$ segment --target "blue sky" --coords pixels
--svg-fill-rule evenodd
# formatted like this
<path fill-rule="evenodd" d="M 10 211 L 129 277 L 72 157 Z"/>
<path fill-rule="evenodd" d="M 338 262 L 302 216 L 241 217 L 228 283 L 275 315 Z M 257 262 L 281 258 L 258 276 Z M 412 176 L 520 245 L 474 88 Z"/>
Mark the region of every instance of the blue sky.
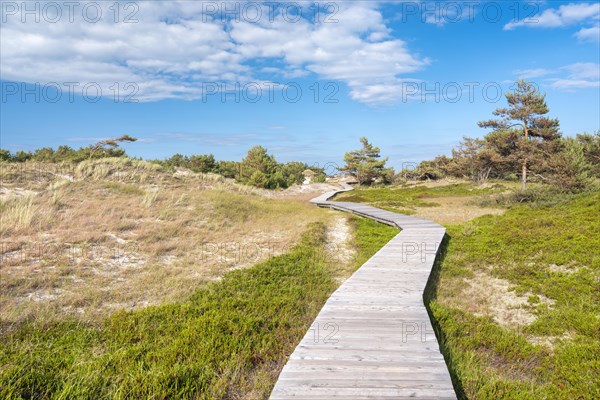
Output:
<path fill-rule="evenodd" d="M 241 159 L 251 145 L 264 144 L 280 161 L 301 160 L 311 164 L 340 163 L 345 151 L 358 147 L 358 137 L 365 136 L 381 148 L 394 167 L 447 153 L 464 136 L 482 136 L 486 132 L 476 126 L 479 120 L 490 118 L 494 108 L 505 105 L 503 95 L 520 76 L 536 83 L 546 94 L 552 117 L 560 118 L 563 135 L 600 130 L 600 6 L 598 2 L 525 1 L 419 2 L 320 2 L 316 19 L 314 2 L 280 3 L 278 7 L 254 2 L 230 2 L 226 13 L 221 2 L 79 2 L 69 10 L 63 3 L 30 2 L 24 11 L 21 2 L 3 1 L 0 37 L 1 111 L 1 147 L 13 151 L 65 144 L 78 148 L 105 138 L 129 134 L 141 140 L 125 146 L 129 155 L 159 159 L 177 153 L 188 154 L 212 153 L 219 159 Z"/>

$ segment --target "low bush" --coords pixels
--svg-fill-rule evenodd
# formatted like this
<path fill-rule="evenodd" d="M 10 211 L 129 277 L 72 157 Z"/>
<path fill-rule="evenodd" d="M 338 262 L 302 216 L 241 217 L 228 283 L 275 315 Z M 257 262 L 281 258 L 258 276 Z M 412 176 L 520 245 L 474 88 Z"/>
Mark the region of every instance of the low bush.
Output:
<path fill-rule="evenodd" d="M 536 207 L 544 207 L 563 204 L 573 199 L 576 195 L 572 193 L 563 191 L 557 187 L 548 185 L 542 185 L 527 188 L 526 190 L 514 190 L 509 193 L 493 194 L 477 200 L 472 204 L 484 207 L 509 207 L 516 204 L 529 204 Z"/>

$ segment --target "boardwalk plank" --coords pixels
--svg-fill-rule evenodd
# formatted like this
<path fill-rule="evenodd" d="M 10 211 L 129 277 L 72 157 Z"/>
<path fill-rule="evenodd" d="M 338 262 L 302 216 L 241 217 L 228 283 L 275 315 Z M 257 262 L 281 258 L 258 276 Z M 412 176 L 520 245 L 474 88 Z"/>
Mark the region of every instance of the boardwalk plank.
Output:
<path fill-rule="evenodd" d="M 445 228 L 425 219 L 399 214 L 362 204 L 329 201 L 337 192 L 333 191 L 310 200 L 314 204 L 360 215 L 400 228 L 401 232 L 381 249 L 332 294 L 284 367 L 271 394 L 271 400 L 301 399 L 398 399 L 407 398 L 430 399 L 457 399 L 451 380 L 423 301 L 423 293 L 431 272 L 436 253 L 445 234 Z M 343 191 L 352 189 L 346 184 Z"/>

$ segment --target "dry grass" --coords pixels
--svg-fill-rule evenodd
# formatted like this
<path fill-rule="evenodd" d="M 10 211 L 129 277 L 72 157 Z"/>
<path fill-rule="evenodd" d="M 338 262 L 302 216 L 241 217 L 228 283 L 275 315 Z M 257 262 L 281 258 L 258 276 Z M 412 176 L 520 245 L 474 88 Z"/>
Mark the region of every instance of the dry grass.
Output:
<path fill-rule="evenodd" d="M 482 196 L 467 196 L 444 196 L 442 197 L 436 197 L 433 201 L 435 205 L 432 207 L 422 207 L 416 206 L 414 210 L 414 215 L 427 219 L 432 220 L 443 225 L 452 224 L 461 224 L 484 215 L 499 215 L 505 212 L 505 208 L 493 207 L 474 207 L 473 203 Z M 450 185 L 465 184 L 471 184 L 471 182 L 459 179 L 446 178 L 440 180 L 420 182 L 409 182 L 407 186 L 412 187 L 423 186 L 429 188 L 437 188 Z M 494 184 L 490 183 L 485 183 L 476 187 L 478 189 L 484 189 L 489 188 Z M 511 183 L 503 182 L 504 187 Z"/>
<path fill-rule="evenodd" d="M 296 243 L 310 222 L 329 220 L 332 213 L 297 200 L 266 198 L 260 192 L 215 175 L 168 173 L 151 163 L 125 159 L 111 159 L 81 163 L 69 173 L 44 170 L 38 165 L 3 164 L 2 182 L 4 197 L 0 205 L 2 212 L 0 290 L 1 319 L 5 322 L 12 323 L 34 318 L 57 318 L 67 313 L 90 321 L 116 309 L 130 309 L 177 300 L 189 295 L 206 282 L 217 279 L 229 270 L 244 268 L 283 252 Z"/>
<path fill-rule="evenodd" d="M 491 316 L 495 322 L 504 327 L 518 327 L 532 324 L 537 319 L 533 312 L 534 306 L 530 300 L 531 293 L 517 294 L 508 280 L 495 277 L 483 271 L 476 271 L 471 278 L 467 278 L 462 284 L 461 290 L 455 292 L 453 296 L 446 297 L 447 303 L 466 311 L 476 316 Z M 542 303 L 551 306 L 555 302 L 544 296 L 537 295 L 535 304 Z"/>
<path fill-rule="evenodd" d="M 441 187 L 455 184 L 459 184 L 471 182 L 464 179 L 461 179 L 449 177 L 447 178 L 432 180 L 427 180 L 423 181 L 417 180 L 410 180 L 406 182 L 406 186 L 409 187 L 421 186 L 429 188 Z"/>
<path fill-rule="evenodd" d="M 487 199 L 493 193 L 500 193 L 506 191 L 512 186 L 512 182 L 507 183 L 491 182 L 478 186 L 471 182 L 466 181 L 445 179 L 440 181 L 418 182 L 412 181 L 405 184 L 385 187 L 360 187 L 351 192 L 347 192 L 336 197 L 336 200 L 360 202 L 395 212 L 415 215 L 445 225 L 460 224 L 484 215 L 500 215 L 506 211 L 506 207 L 496 206 L 483 206 L 479 204 L 483 199 Z"/>
<path fill-rule="evenodd" d="M 443 225 L 464 223 L 471 220 L 484 215 L 499 215 L 505 212 L 507 209 L 491 207 L 474 207 L 472 204 L 473 198 L 461 196 L 449 196 L 445 197 L 438 197 L 433 200 L 436 204 L 434 207 L 415 207 L 414 215 L 431 220 Z"/>
<path fill-rule="evenodd" d="M 283 198 L 307 201 L 321 194 L 339 189 L 340 186 L 335 182 L 338 182 L 334 180 L 327 183 L 314 183 L 307 185 L 294 185 L 284 190 L 278 191 L 269 191 L 268 195 L 274 198 Z"/>
<path fill-rule="evenodd" d="M 32 224 L 37 209 L 34 207 L 32 194 L 28 194 L 22 197 L 12 198 L 1 203 L 0 204 L 0 209 L 2 213 L 0 216 L 0 234 L 3 234 L 9 227 L 13 227 L 15 229 L 28 229 Z"/>

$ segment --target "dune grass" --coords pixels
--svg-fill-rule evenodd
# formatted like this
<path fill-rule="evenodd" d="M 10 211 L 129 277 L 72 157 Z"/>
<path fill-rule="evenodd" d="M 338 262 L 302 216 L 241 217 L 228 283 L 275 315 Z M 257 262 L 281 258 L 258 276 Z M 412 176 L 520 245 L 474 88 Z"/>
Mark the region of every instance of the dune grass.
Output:
<path fill-rule="evenodd" d="M 479 188 L 470 183 L 459 183 L 444 186 L 430 187 L 419 185 L 407 187 L 398 186 L 394 187 L 360 187 L 353 191 L 343 193 L 335 197 L 335 201 L 347 201 L 367 203 L 383 208 L 391 209 L 396 211 L 410 209 L 416 207 L 434 207 L 439 204 L 435 202 L 434 198 L 454 196 L 474 196 L 492 193 L 506 189 L 501 185 L 496 185 L 491 187 Z"/>
<path fill-rule="evenodd" d="M 300 243 L 289 252 L 249 269 L 231 272 L 219 282 L 213 283 L 198 291 L 189 300 L 180 303 L 153 307 L 131 312 L 118 312 L 97 325 L 65 321 L 41 325 L 31 322 L 4 336 L 0 359 L 0 398 L 229 398 L 238 396 L 263 398 L 268 392 L 285 355 L 289 354 L 336 285 L 322 255 L 323 225 L 316 224 L 310 227 Z"/>
<path fill-rule="evenodd" d="M 139 310 L 121 311 L 92 324 L 73 319 L 49 322 L 30 321 L 3 333 L 0 351 L 0 398 L 12 399 L 107 398 L 183 398 L 206 399 L 237 398 L 262 399 L 268 396 L 285 361 L 337 284 L 335 267 L 330 264 L 323 247 L 325 227 L 322 223 L 312 223 L 300 242 L 287 253 L 270 259 L 247 269 L 230 272 L 222 279 L 196 291 L 189 299 L 176 303 L 149 307 Z M 356 265 L 369 258 L 395 234 L 398 230 L 355 216 L 353 220 L 357 248 Z"/>
<path fill-rule="evenodd" d="M 32 195 L 27 195 L 18 199 L 12 199 L 5 201 L 0 201 L 0 236 L 10 227 L 14 227 L 18 229 L 25 229 L 31 226 L 35 213 L 35 208 Z"/>
<path fill-rule="evenodd" d="M 242 269 L 284 252 L 298 241 L 309 223 L 319 221 L 327 224 L 329 212 L 297 200 L 267 198 L 224 179 L 196 174 L 182 175 L 156 170 L 156 165 L 130 159 L 108 159 L 84 162 L 70 169 L 55 164 L 53 171 L 44 165 L 3 163 L 2 188 L 0 195 L 0 260 L 3 264 L 0 282 L 0 317 L 15 324 L 28 319 L 62 319 L 66 312 L 84 321 L 93 320 L 117 309 L 131 309 L 175 301 L 188 296 L 198 287 L 234 269 Z"/>

